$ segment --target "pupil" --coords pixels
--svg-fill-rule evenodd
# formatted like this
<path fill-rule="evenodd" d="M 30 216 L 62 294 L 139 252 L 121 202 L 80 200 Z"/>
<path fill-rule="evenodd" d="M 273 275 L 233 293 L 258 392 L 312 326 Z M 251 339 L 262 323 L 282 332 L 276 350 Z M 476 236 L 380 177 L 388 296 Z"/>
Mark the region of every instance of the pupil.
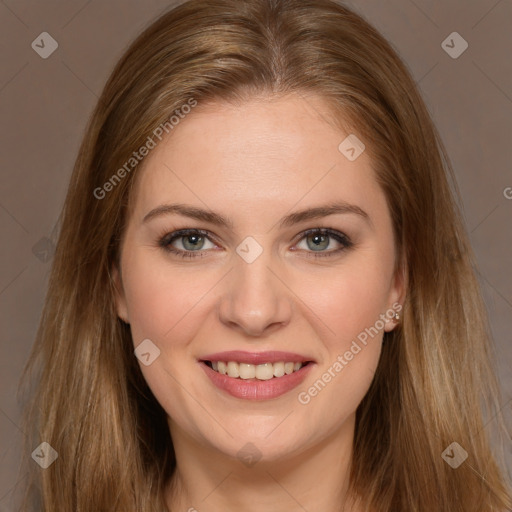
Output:
<path fill-rule="evenodd" d="M 188 235 L 185 239 L 185 247 L 192 249 L 197 248 L 197 244 L 201 241 L 202 237 L 203 236 L 195 235 Z M 187 245 L 190 245 L 190 247 L 187 247 Z"/>
<path fill-rule="evenodd" d="M 327 235 L 317 234 L 316 234 L 311 236 L 314 244 L 313 250 L 318 250 L 319 247 L 323 249 L 329 244 L 325 244 L 325 241 L 329 240 Z M 322 242 L 324 242 L 322 246 Z"/>

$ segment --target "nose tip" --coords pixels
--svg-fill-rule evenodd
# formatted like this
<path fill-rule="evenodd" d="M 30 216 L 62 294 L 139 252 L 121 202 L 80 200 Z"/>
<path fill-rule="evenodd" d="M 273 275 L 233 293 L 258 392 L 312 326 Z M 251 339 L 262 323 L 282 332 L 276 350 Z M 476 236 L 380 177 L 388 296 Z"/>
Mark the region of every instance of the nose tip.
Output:
<path fill-rule="evenodd" d="M 240 331 L 247 336 L 253 338 L 267 336 L 278 330 L 286 324 L 286 322 L 280 321 L 270 321 L 260 315 L 254 315 L 248 314 L 242 318 L 239 316 L 237 320 L 226 320 L 224 323 L 228 325 L 232 328 Z"/>

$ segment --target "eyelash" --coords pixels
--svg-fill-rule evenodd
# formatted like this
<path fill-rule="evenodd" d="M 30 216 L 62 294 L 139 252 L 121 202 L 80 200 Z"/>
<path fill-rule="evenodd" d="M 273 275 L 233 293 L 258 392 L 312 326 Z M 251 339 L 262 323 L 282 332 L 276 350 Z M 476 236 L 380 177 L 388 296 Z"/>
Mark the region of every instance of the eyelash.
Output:
<path fill-rule="evenodd" d="M 183 229 L 171 233 L 167 233 L 158 240 L 158 245 L 166 251 L 184 259 L 202 258 L 208 250 L 198 251 L 184 251 L 173 248 L 171 243 L 180 238 L 193 235 L 198 235 L 207 238 L 210 242 L 215 243 L 211 239 L 208 232 L 200 229 Z M 340 232 L 327 228 L 313 228 L 300 233 L 297 243 L 298 243 L 311 234 L 327 235 L 343 245 L 340 249 L 332 250 L 323 252 L 307 251 L 313 253 L 313 258 L 331 257 L 351 248 L 354 245 L 346 235 Z"/>

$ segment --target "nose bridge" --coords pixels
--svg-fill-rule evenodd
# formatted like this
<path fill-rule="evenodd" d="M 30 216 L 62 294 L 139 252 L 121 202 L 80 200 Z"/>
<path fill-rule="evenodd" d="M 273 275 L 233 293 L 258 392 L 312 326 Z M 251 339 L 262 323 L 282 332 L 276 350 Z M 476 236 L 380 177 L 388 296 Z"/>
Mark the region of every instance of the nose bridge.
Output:
<path fill-rule="evenodd" d="M 226 324 L 239 329 L 251 335 L 260 335 L 271 326 L 275 328 L 277 324 L 283 325 L 289 322 L 291 311 L 291 304 L 286 289 L 276 276 L 272 259 L 270 250 L 264 250 L 253 260 L 245 257 L 244 252 L 235 255 L 234 268 L 229 276 L 221 299 L 220 312 L 221 321 Z M 239 249 L 248 248 L 241 243 Z"/>

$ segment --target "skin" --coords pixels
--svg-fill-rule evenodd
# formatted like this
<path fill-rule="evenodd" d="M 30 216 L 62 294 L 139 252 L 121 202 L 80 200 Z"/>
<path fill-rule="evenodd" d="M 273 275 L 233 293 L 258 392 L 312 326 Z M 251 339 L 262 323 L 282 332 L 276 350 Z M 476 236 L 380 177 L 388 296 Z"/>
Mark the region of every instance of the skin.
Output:
<path fill-rule="evenodd" d="M 380 356 L 383 331 L 393 330 L 397 322 L 388 319 L 383 329 L 307 404 L 298 403 L 298 393 L 307 391 L 367 327 L 373 326 L 382 314 L 404 299 L 403 282 L 394 272 L 396 258 L 391 219 L 382 190 L 377 183 L 367 151 L 351 163 L 337 148 L 347 135 L 327 121 L 328 107 L 321 98 L 291 95 L 281 99 L 255 98 L 238 105 L 215 103 L 195 108 L 146 158 L 136 185 L 134 199 L 122 244 L 121 273 L 114 271 L 118 289 L 117 306 L 119 317 L 130 324 L 135 347 L 148 337 L 162 352 L 151 365 L 140 367 L 153 393 L 166 412 L 177 456 L 177 470 L 166 494 L 171 510 L 309 510 L 338 511 L 345 501 L 354 432 L 355 411 L 369 388 Z M 279 350 L 300 353 L 315 362 L 303 385 L 273 400 L 251 401 L 232 397 L 214 386 L 197 363 L 203 355 L 228 350 L 264 351 Z M 182 259 L 165 251 L 157 242 L 167 233 L 186 228 L 206 230 L 216 238 L 199 248 L 204 257 Z M 151 210 L 164 203 L 184 203 L 216 212 L 232 220 L 233 229 L 175 214 L 160 215 L 145 223 L 141 220 Z M 335 214 L 281 228 L 277 222 L 288 213 L 341 200 L 360 207 L 369 218 L 352 213 Z M 329 228 L 347 235 L 354 245 L 330 256 L 315 258 L 314 242 L 300 234 L 312 228 Z M 236 247 L 249 235 L 261 245 L 263 253 L 250 265 L 236 253 Z M 249 468 L 236 455 L 249 442 L 254 445 L 262 458 Z M 324 254 L 343 246 L 333 238 L 328 238 L 321 250 Z M 172 242 L 176 249 L 193 252 L 185 237 Z M 358 507 L 347 505 L 346 510 L 356 511 Z"/>

